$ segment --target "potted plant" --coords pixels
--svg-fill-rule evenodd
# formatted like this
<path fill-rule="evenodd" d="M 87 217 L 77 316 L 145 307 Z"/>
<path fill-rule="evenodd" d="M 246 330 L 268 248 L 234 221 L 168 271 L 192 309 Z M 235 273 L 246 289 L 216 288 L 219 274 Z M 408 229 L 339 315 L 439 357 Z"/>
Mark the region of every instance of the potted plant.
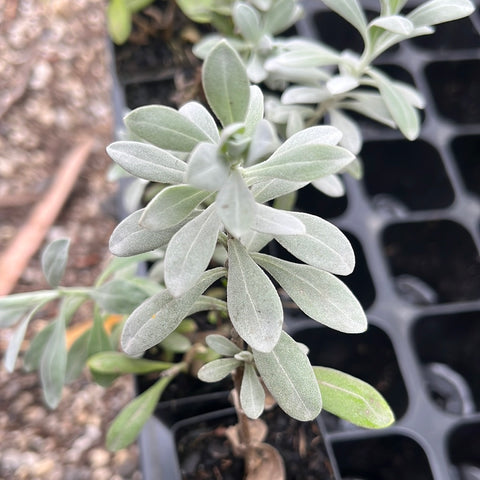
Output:
<path fill-rule="evenodd" d="M 468 15 L 474 10 L 470 2 L 434 0 L 423 4 L 405 16 L 399 13 L 405 2 L 384 1 L 379 15 L 368 23 L 357 1 L 323 2 L 357 29 L 366 46 L 362 54 L 340 53 L 320 43 L 292 37 L 283 39 L 274 36 L 297 21 L 301 9 L 294 1 L 237 3 L 203 11 L 203 17 L 231 16 L 232 29 L 226 41 L 212 36 L 196 46 L 196 53 L 205 59 L 202 72 L 203 88 L 210 111 L 197 102 L 188 102 L 178 110 L 153 105 L 134 110 L 125 118 L 130 139 L 111 144 L 107 152 L 123 169 L 142 180 L 162 184 L 160 191 L 143 207 L 122 221 L 111 237 L 111 251 L 124 259 L 116 260 L 94 288 L 77 290 L 62 289 L 5 298 L 0 305 L 6 325 L 28 310 L 8 351 L 8 363 L 11 367 L 28 322 L 36 310 L 52 299 L 63 299 L 59 318 L 39 336 L 30 351 L 31 366 L 40 368 L 47 400 L 52 407 L 58 400 L 69 363 L 64 342 L 65 326 L 80 303 L 91 297 L 100 305 L 91 333 L 78 340 L 76 367 L 90 355 L 89 365 L 98 380 L 106 383 L 121 372 L 162 372 L 158 380 L 121 413 L 111 429 L 108 441 L 116 449 L 133 440 L 171 380 L 184 370 L 197 371 L 203 381 L 215 382 L 233 373 L 238 424 L 231 442 L 245 458 L 247 475 L 260 475 L 258 468 L 283 469 L 280 456 L 252 433 L 255 427 L 247 418 L 257 419 L 264 410 L 266 391 L 287 414 L 302 421 L 315 419 L 323 408 L 364 427 L 387 427 L 394 418 L 383 397 L 365 383 L 335 369 L 311 366 L 304 347 L 283 329 L 284 311 L 277 286 L 311 319 L 345 333 L 360 333 L 366 329 L 366 318 L 358 301 L 333 274 L 346 275 L 354 269 L 354 255 L 349 242 L 341 231 L 316 215 L 290 211 L 295 193 L 309 184 L 332 196 L 343 195 L 344 186 L 337 174 L 346 172 L 358 177 L 361 167 L 357 157 L 363 141 L 358 126 L 345 111 L 355 111 L 400 130 L 410 141 L 419 135 L 422 98 L 409 85 L 392 81 L 372 63 L 381 52 L 402 40 L 432 32 L 431 25 Z M 113 344 L 104 331 L 101 311 L 130 314 L 122 328 L 122 349 L 136 358 L 150 348 L 163 343 L 168 360 L 156 361 L 127 357 L 111 351 Z M 200 311 L 227 311 L 230 323 L 221 322 L 203 344 L 184 339 L 194 328 L 186 318 Z M 58 241 L 44 252 L 45 271 L 52 286 L 59 286 L 68 244 Z M 140 261 L 157 261 L 160 254 L 164 286 L 136 277 L 132 268 Z M 226 302 L 212 295 L 210 287 L 226 278 Z M 252 82 L 283 91 L 281 98 L 270 95 L 267 102 L 261 89 Z M 262 249 L 274 239 L 281 247 L 268 251 Z M 283 259 L 284 251 L 304 263 Z M 173 354 L 184 351 L 178 362 Z M 114 271 L 116 277 L 105 282 Z"/>

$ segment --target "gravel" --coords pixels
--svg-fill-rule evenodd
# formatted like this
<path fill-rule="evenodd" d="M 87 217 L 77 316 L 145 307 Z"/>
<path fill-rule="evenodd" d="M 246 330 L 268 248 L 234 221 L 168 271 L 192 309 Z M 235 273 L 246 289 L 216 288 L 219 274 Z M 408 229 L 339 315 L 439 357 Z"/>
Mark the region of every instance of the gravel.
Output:
<path fill-rule="evenodd" d="M 81 133 L 95 137 L 95 147 L 63 211 L 51 229 L 46 242 L 65 235 L 72 239 L 71 255 L 64 283 L 68 285 L 91 285 L 108 258 L 108 238 L 116 223 L 114 216 L 114 187 L 105 180 L 110 162 L 104 151 L 112 136 L 111 85 L 103 0 L 0 0 L 0 252 L 12 240 L 31 209 L 46 192 L 58 165 Z M 112 454 L 104 448 L 106 429 L 119 410 L 134 396 L 132 378 L 119 378 L 108 390 L 93 384 L 87 373 L 64 389 L 63 399 L 56 410 L 50 411 L 44 404 L 37 374 L 22 372 L 21 359 L 12 375 L 0 367 L 0 479 L 99 480 L 141 479 L 138 463 L 138 449 L 136 445 Z M 24 272 L 16 288 L 17 292 L 46 288 L 37 254 Z M 33 321 L 21 351 L 27 348 L 29 339 L 53 318 L 56 309 L 48 307 Z M 4 352 L 12 332 L 0 329 L 0 355 Z M 75 321 L 82 321 L 92 314 L 86 307 Z"/>

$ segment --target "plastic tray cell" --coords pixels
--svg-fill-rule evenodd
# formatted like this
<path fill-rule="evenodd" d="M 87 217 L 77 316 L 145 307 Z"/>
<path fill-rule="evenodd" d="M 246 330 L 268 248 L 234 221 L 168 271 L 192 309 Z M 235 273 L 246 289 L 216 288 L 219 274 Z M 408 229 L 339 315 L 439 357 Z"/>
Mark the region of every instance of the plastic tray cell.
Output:
<path fill-rule="evenodd" d="M 434 62 L 426 66 L 425 72 L 437 108 L 440 114 L 456 123 L 463 124 L 480 123 L 480 90 L 478 87 L 478 80 L 480 77 L 480 60 L 474 59 L 467 59 L 465 60 L 458 60 Z"/>
<path fill-rule="evenodd" d="M 480 135 L 464 135 L 456 137 L 451 143 L 451 147 L 455 161 L 460 171 L 462 179 L 466 188 L 473 193 L 480 196 L 480 163 L 479 159 L 480 155 Z"/>
<path fill-rule="evenodd" d="M 451 432 L 448 441 L 449 454 L 451 462 L 454 464 L 457 470 L 459 480 L 475 480 L 480 478 L 480 442 L 477 440 L 480 439 L 480 421 L 461 424 Z"/>
<path fill-rule="evenodd" d="M 413 340 L 416 352 L 421 363 L 427 388 L 434 403 L 443 410 L 453 414 L 464 415 L 473 413 L 479 410 L 480 402 L 480 310 L 422 317 L 415 323 L 413 330 Z"/>
<path fill-rule="evenodd" d="M 426 455 L 421 446 L 414 440 L 406 436 L 394 434 L 365 439 L 354 439 L 346 441 L 339 441 L 333 442 L 333 448 L 343 480 L 433 480 L 431 469 Z"/>
<path fill-rule="evenodd" d="M 454 201 L 454 193 L 440 156 L 436 149 L 430 144 L 424 141 L 410 142 L 406 140 L 396 140 L 392 141 L 373 141 L 365 143 L 362 152 L 362 156 L 365 160 L 364 165 L 364 183 L 374 205 L 379 204 L 387 197 L 405 211 L 435 209 L 448 207 Z"/>
<path fill-rule="evenodd" d="M 469 232 L 458 223 L 448 220 L 433 220 L 429 221 L 397 223 L 389 226 L 383 232 L 383 249 L 390 266 L 391 273 L 395 280 L 397 285 L 407 277 L 418 284 L 422 284 L 424 289 L 430 291 L 428 303 L 443 303 L 473 300 L 480 298 L 480 263 L 477 249 Z M 414 300 L 412 303 L 421 303 Z"/>

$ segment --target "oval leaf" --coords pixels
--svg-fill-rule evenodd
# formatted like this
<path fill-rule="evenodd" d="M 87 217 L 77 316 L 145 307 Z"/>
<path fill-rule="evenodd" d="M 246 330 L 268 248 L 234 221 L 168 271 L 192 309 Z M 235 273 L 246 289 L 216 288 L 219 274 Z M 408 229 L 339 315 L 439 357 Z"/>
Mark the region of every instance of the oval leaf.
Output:
<path fill-rule="evenodd" d="M 400 15 L 393 15 L 391 16 L 382 16 L 375 19 L 369 24 L 372 26 L 376 26 L 397 34 L 408 36 L 412 33 L 415 27 L 411 21 L 405 17 Z"/>
<path fill-rule="evenodd" d="M 70 242 L 70 239 L 59 239 L 52 242 L 47 246 L 43 252 L 41 260 L 42 268 L 44 274 L 48 282 L 52 288 L 58 287 L 64 274 L 68 258 L 68 254 Z"/>
<path fill-rule="evenodd" d="M 189 185 L 177 185 L 163 188 L 148 204 L 139 220 L 140 225 L 150 231 L 161 231 L 177 225 L 191 214 L 193 210 L 209 196 L 209 193 L 198 189 Z"/>
<path fill-rule="evenodd" d="M 256 44 L 262 35 L 262 31 L 260 25 L 260 17 L 255 9 L 244 3 L 236 3 L 233 8 L 232 15 L 234 23 L 243 38 L 249 42 Z"/>
<path fill-rule="evenodd" d="M 228 241 L 228 270 L 227 299 L 229 315 L 233 325 L 240 336 L 249 345 L 259 351 L 268 352 L 272 350 L 280 337 L 283 321 L 283 312 L 281 303 L 275 288 L 264 272 L 257 266 L 239 241 L 233 239 Z"/>
<path fill-rule="evenodd" d="M 313 319 L 331 328 L 347 333 L 361 333 L 367 329 L 367 319 L 359 302 L 344 283 L 331 274 L 307 265 L 297 264 L 262 254 L 252 254 L 253 259 L 270 273 L 303 312 Z"/>
<path fill-rule="evenodd" d="M 43 305 L 59 297 L 59 293 L 51 290 L 44 290 L 46 291 L 41 291 L 8 295 L 0 298 L 0 328 L 7 328 L 15 324 L 20 318 L 24 314 L 30 309 L 40 304 Z"/>
<path fill-rule="evenodd" d="M 377 71 L 372 70 L 370 73 L 380 92 L 387 108 L 398 127 L 408 140 L 413 140 L 418 137 L 420 130 L 420 120 L 418 112 L 408 101 L 400 90 L 385 76 Z"/>
<path fill-rule="evenodd" d="M 352 154 L 343 148 L 335 146 L 341 140 L 341 132 L 336 128 L 329 126 L 321 126 L 307 128 L 295 134 L 286 141 L 266 160 L 246 169 L 246 174 L 250 177 L 254 176 L 271 177 L 292 181 L 310 181 L 329 174 L 335 173 L 350 163 L 355 158 Z"/>
<path fill-rule="evenodd" d="M 208 266 L 214 252 L 221 224 L 213 204 L 203 212 L 180 229 L 171 239 L 166 250 L 164 264 L 164 276 L 165 284 L 172 295 L 178 297 L 191 288 L 197 281 Z"/>
<path fill-rule="evenodd" d="M 221 355 L 233 357 L 236 354 L 241 352 L 241 349 L 231 341 L 225 337 L 221 335 L 217 334 L 211 334 L 206 337 L 206 342 L 209 347 L 213 350 Z"/>
<path fill-rule="evenodd" d="M 120 279 L 114 279 L 91 291 L 90 295 L 101 308 L 110 313 L 129 314 L 143 302 L 148 295 L 144 290 L 131 281 Z"/>
<path fill-rule="evenodd" d="M 204 365 L 199 369 L 198 374 L 199 379 L 205 382 L 211 383 L 216 382 L 221 380 L 227 376 L 239 366 L 243 363 L 242 362 L 233 358 L 220 358 L 212 361 Z"/>
<path fill-rule="evenodd" d="M 81 374 L 86 364 L 88 357 L 88 352 L 87 350 L 90 337 L 90 331 L 86 330 L 82 335 L 77 338 L 68 350 L 66 371 L 65 378 L 65 383 L 68 384 L 77 379 Z"/>
<path fill-rule="evenodd" d="M 131 14 L 128 8 L 125 0 L 111 0 L 108 2 L 107 15 L 107 26 L 110 37 L 118 46 L 126 42 L 130 34 L 132 25 Z"/>
<path fill-rule="evenodd" d="M 257 206 L 255 219 L 252 225 L 252 229 L 262 233 L 274 235 L 291 235 L 304 234 L 306 231 L 304 224 L 297 218 L 285 211 L 259 204 Z"/>
<path fill-rule="evenodd" d="M 316 366 L 313 367 L 320 389 L 323 401 L 323 408 L 331 413 L 356 425 L 366 428 L 386 428 L 394 422 L 394 414 L 381 394 L 366 382 L 340 371 L 329 368 Z"/>
<path fill-rule="evenodd" d="M 30 321 L 34 315 L 41 307 L 41 304 L 39 306 L 31 310 L 24 318 L 17 327 L 14 332 L 9 342 L 6 352 L 5 351 L 4 363 L 6 370 L 11 373 L 14 370 L 17 357 L 24 339 L 27 328 Z"/>
<path fill-rule="evenodd" d="M 315 188 L 327 195 L 331 197 L 337 198 L 343 196 L 345 193 L 345 188 L 343 183 L 341 179 L 338 175 L 330 175 L 313 181 L 312 184 Z"/>
<path fill-rule="evenodd" d="M 248 232 L 255 218 L 257 204 L 252 194 L 238 169 L 234 169 L 218 194 L 215 202 L 216 206 L 217 212 L 225 227 L 233 236 L 237 238 Z"/>
<path fill-rule="evenodd" d="M 40 377 L 45 401 L 50 408 L 55 408 L 60 401 L 65 378 L 67 358 L 65 321 L 61 316 L 55 321 L 55 325 L 43 351 L 40 362 Z"/>
<path fill-rule="evenodd" d="M 475 8 L 472 2 L 468 0 L 431 0 L 415 8 L 408 16 L 408 17 L 416 27 L 429 26 L 458 19 L 472 14 Z"/>
<path fill-rule="evenodd" d="M 200 142 L 204 142 L 210 140 L 203 130 L 185 116 L 170 107 L 155 105 L 150 105 L 135 109 L 125 117 L 125 123 L 129 130 L 142 139 L 154 145 L 163 149 L 182 152 L 189 152 Z"/>
<path fill-rule="evenodd" d="M 194 123 L 203 130 L 213 143 L 217 143 L 219 140 L 219 135 L 218 128 L 214 119 L 205 107 L 199 103 L 194 101 L 191 101 L 184 105 L 179 109 L 179 112 Z"/>
<path fill-rule="evenodd" d="M 112 254 L 121 257 L 127 257 L 152 251 L 165 246 L 176 232 L 184 225 L 184 222 L 159 232 L 151 231 L 146 229 L 139 224 L 140 220 L 144 212 L 144 208 L 135 212 L 124 219 L 114 230 L 110 238 L 109 244 L 109 248 Z"/>
<path fill-rule="evenodd" d="M 192 152 L 189 158 L 186 179 L 187 183 L 201 189 L 209 191 L 218 191 L 226 181 L 229 175 L 230 169 L 226 162 L 218 153 L 218 146 L 201 142 Z"/>
<path fill-rule="evenodd" d="M 278 242 L 293 255 L 302 261 L 317 268 L 328 271 L 335 274 L 346 275 L 352 273 L 355 265 L 355 259 L 353 250 L 347 238 L 339 229 L 329 222 L 310 214 L 295 212 L 290 213 L 303 222 L 306 228 L 306 234 L 291 236 L 281 235 L 275 236 Z"/>
<path fill-rule="evenodd" d="M 275 348 L 270 353 L 264 353 L 253 350 L 255 364 L 264 383 L 279 405 L 287 414 L 296 419 L 302 421 L 312 420 L 318 416 L 322 407 L 322 400 L 316 377 L 308 359 L 302 348 L 290 337 L 283 331 Z"/>
<path fill-rule="evenodd" d="M 208 54 L 203 65 L 202 78 L 206 97 L 211 108 L 224 127 L 235 122 L 242 122 L 245 118 L 249 103 L 250 87 L 246 71 L 242 61 L 234 49 L 224 40 L 221 40 Z"/>
<path fill-rule="evenodd" d="M 360 152 L 362 145 L 362 135 L 358 125 L 349 118 L 349 117 L 339 110 L 331 109 L 329 112 L 330 121 L 332 125 L 341 131 L 343 135 L 340 141 L 340 145 L 346 148 L 354 154 L 356 155 Z"/>
<path fill-rule="evenodd" d="M 162 362 L 144 359 L 131 358 L 120 352 L 109 351 L 107 352 L 99 352 L 89 358 L 87 363 L 89 368 L 93 371 L 104 374 L 113 374 L 117 375 L 126 374 L 144 374 L 166 370 L 174 365 L 174 364 L 167 362 Z"/>
<path fill-rule="evenodd" d="M 186 166 L 185 162 L 179 159 L 170 153 L 155 146 L 139 142 L 127 141 L 121 141 L 110 144 L 106 149 L 109 156 L 119 165 L 130 174 L 143 179 L 155 182 L 170 184 L 182 183 Z"/>
<path fill-rule="evenodd" d="M 145 423 L 152 414 L 158 402 L 161 395 L 173 377 L 164 377 L 159 380 L 151 387 L 137 397 L 125 407 L 122 410 L 112 423 L 107 433 L 106 440 L 107 447 L 113 451 L 117 451 L 128 446 L 136 439 Z"/>
<path fill-rule="evenodd" d="M 240 403 L 242 408 L 247 416 L 252 419 L 256 419 L 263 413 L 265 401 L 265 392 L 253 365 L 249 363 L 245 363 L 242 381 L 240 391 Z"/>
<path fill-rule="evenodd" d="M 302 188 L 308 184 L 308 182 L 295 182 L 287 180 L 277 179 L 273 179 L 263 180 L 255 184 L 250 188 L 255 198 L 258 203 L 265 203 L 278 197 L 286 195 L 296 191 Z"/>
<path fill-rule="evenodd" d="M 137 356 L 141 354 L 149 348 L 159 343 L 175 330 L 191 309 L 195 302 L 205 289 L 225 274 L 225 268 L 215 268 L 204 273 L 196 285 L 179 297 L 173 297 L 168 290 L 164 290 L 148 299 L 133 312 L 127 319 L 122 333 L 121 344 L 123 349 L 128 355 Z"/>

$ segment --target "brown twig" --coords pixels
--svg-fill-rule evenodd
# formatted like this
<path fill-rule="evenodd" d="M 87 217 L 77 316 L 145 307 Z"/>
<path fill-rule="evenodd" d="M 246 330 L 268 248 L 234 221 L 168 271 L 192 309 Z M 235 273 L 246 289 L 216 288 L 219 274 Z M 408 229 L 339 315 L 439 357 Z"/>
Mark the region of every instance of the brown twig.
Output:
<path fill-rule="evenodd" d="M 48 230 L 55 220 L 70 193 L 83 166 L 88 158 L 94 143 L 94 138 L 82 138 L 65 157 L 50 188 L 38 205 L 34 208 L 26 222 L 6 249 L 0 256 L 0 296 L 10 294 L 31 258 L 41 245 Z"/>

